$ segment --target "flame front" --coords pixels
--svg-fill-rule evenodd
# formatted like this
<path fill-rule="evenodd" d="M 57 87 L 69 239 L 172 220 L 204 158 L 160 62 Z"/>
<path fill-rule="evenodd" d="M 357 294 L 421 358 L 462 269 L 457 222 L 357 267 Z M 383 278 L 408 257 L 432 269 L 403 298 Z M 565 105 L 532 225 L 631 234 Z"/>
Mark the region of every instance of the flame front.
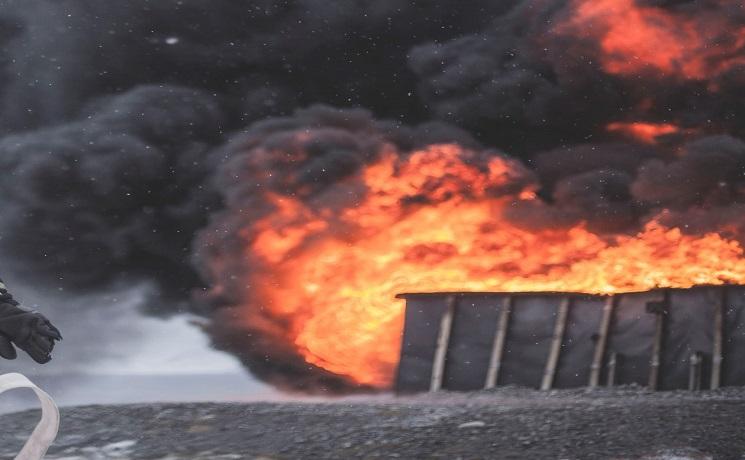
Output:
<path fill-rule="evenodd" d="M 335 185 L 328 195 L 354 197 L 345 206 L 310 207 L 291 195 L 271 195 L 275 210 L 252 226 L 245 256 L 262 262 L 265 268 L 252 274 L 251 286 L 261 286 L 253 293 L 263 306 L 289 322 L 287 339 L 308 362 L 359 384 L 384 388 L 389 386 L 398 360 L 404 305 L 393 297 L 402 292 L 469 291 L 566 291 L 594 293 L 625 292 L 660 287 L 687 287 L 698 284 L 742 283 L 745 279 L 745 260 L 740 245 L 717 234 L 686 236 L 677 228 L 666 228 L 653 219 L 636 235 L 597 235 L 580 225 L 568 229 L 524 230 L 509 223 L 502 212 L 521 200 L 536 200 L 531 186 L 509 187 L 523 166 L 497 155 L 481 166 L 473 165 L 472 152 L 453 145 L 434 145 L 404 157 L 385 152 L 356 175 Z"/>

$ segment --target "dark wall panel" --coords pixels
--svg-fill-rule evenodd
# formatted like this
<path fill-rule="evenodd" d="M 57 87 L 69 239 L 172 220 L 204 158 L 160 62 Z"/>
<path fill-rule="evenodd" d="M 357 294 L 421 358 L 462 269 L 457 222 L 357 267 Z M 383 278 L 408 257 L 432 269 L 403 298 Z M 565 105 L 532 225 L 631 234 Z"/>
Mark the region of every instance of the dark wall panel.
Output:
<path fill-rule="evenodd" d="M 726 289 L 725 300 L 723 362 L 722 363 L 722 385 L 727 386 L 740 386 L 745 385 L 745 287 L 731 287 Z"/>
<path fill-rule="evenodd" d="M 446 308 L 446 302 L 444 297 L 408 298 L 405 316 L 404 333 L 396 386 L 397 392 L 421 392 L 429 390 L 432 372 L 432 365 L 435 353 L 441 318 Z"/>
<path fill-rule="evenodd" d="M 560 296 L 519 296 L 514 299 L 509 330 L 507 336 L 504 358 L 498 382 L 499 386 L 511 384 L 533 387 L 539 387 L 548 354 L 558 307 L 561 301 Z"/>
<path fill-rule="evenodd" d="M 446 359 L 443 388 L 450 390 L 474 390 L 483 388 L 493 345 L 493 339 L 496 332 L 501 304 L 504 297 L 490 295 L 481 296 L 462 296 L 457 303 L 450 339 L 450 344 Z"/>
<path fill-rule="evenodd" d="M 661 356 L 660 381 L 659 389 L 668 390 L 688 387 L 690 360 L 691 354 L 695 352 L 703 352 L 704 362 L 704 370 L 702 374 L 702 388 L 707 388 L 710 381 L 710 366 L 713 340 L 714 322 L 714 310 L 720 302 L 721 290 L 716 288 L 696 288 L 683 291 L 672 290 L 669 295 L 669 305 L 667 309 L 664 339 Z"/>
<path fill-rule="evenodd" d="M 557 369 L 554 381 L 554 388 L 569 388 L 587 385 L 589 379 L 590 369 L 596 343 L 595 338 L 600 326 L 605 299 L 601 297 L 577 297 L 572 299 Z"/>
<path fill-rule="evenodd" d="M 661 301 L 664 293 L 658 291 L 627 294 L 620 297 L 614 311 L 608 345 L 608 353 L 615 352 L 619 355 L 616 374 L 616 384 L 630 384 L 647 385 L 649 374 L 655 328 L 654 315 L 646 312 L 646 303 L 653 301 Z"/>

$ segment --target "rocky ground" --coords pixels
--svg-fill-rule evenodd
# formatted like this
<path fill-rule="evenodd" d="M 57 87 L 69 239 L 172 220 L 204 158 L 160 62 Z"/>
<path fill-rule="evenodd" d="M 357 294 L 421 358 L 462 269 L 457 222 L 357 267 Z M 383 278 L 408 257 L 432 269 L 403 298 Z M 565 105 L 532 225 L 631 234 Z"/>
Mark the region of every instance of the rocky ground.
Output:
<path fill-rule="evenodd" d="M 634 388 L 595 391 L 575 390 L 544 392 L 513 388 L 503 388 L 493 391 L 468 394 L 442 394 L 403 398 L 382 398 L 324 403 L 194 404 L 162 404 L 78 407 L 62 409 L 62 428 L 58 440 L 49 453 L 49 459 L 358 459 L 389 458 L 412 459 L 431 458 L 454 459 L 735 459 L 745 458 L 745 389 L 730 389 L 700 393 L 678 392 L 650 393 Z M 28 411 L 0 416 L 0 459 L 12 459 L 38 418 L 38 411 Z"/>

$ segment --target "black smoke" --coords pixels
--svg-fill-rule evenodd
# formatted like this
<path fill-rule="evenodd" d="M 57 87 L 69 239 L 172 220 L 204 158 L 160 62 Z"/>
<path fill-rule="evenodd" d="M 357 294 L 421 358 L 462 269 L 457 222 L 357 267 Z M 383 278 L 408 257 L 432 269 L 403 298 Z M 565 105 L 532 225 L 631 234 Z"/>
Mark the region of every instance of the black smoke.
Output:
<path fill-rule="evenodd" d="M 355 2 L 319 0 L 242 2 L 233 0 L 218 0 L 207 3 L 197 0 L 94 2 L 83 0 L 11 0 L 4 2 L 3 15 L 14 29 L 24 30 L 3 47 L 8 56 L 5 75 L 17 75 L 6 86 L 0 117 L 2 129 L 25 129 L 55 123 L 76 115 L 82 106 L 95 97 L 125 91 L 139 84 L 174 84 L 207 89 L 229 96 L 228 103 L 236 112 L 235 126 L 244 125 L 258 117 L 279 113 L 290 114 L 294 108 L 316 102 L 371 107 L 384 116 L 414 116 L 422 111 L 413 94 L 416 80 L 405 64 L 407 50 L 417 43 L 450 39 L 484 25 L 490 18 L 507 9 L 515 2 L 447 2 L 436 9 L 424 4 L 386 0 Z"/>
<path fill-rule="evenodd" d="M 704 131 L 726 129 L 741 131 L 745 117 L 741 107 L 730 96 L 743 88 L 743 46 L 738 44 L 729 52 L 704 59 L 708 77 L 687 79 L 678 75 L 648 69 L 633 75 L 610 74 L 603 68 L 600 48 L 606 23 L 613 15 L 601 15 L 598 23 L 571 24 L 579 4 L 592 2 L 564 0 L 536 0 L 521 2 L 507 14 L 497 17 L 485 28 L 447 42 L 438 42 L 417 46 L 410 52 L 409 65 L 419 78 L 419 93 L 432 115 L 467 128 L 479 138 L 516 154 L 531 154 L 561 145 L 580 143 L 608 136 L 604 128 L 613 121 L 640 121 L 673 122 L 683 127 L 693 126 Z M 679 21 L 692 23 L 704 41 L 704 51 L 716 50 L 736 39 L 729 35 L 745 26 L 745 13 L 737 1 L 637 2 L 619 1 L 614 14 L 622 14 L 627 4 L 647 5 Z M 718 72 L 720 61 L 727 61 L 733 64 Z M 661 43 L 660 53 L 667 52 Z"/>
<path fill-rule="evenodd" d="M 170 289 L 186 292 L 198 281 L 189 265 L 192 235 L 206 223 L 209 215 L 221 202 L 209 182 L 218 161 L 208 153 L 221 141 L 224 115 L 215 96 L 191 88 L 146 86 L 100 101 L 78 120 L 28 133 L 7 136 L 0 141 L 0 167 L 4 172 L 0 187 L 3 218 L 0 224 L 0 240 L 7 255 L 18 262 L 14 268 L 25 276 L 55 278 L 70 286 L 86 288 L 127 276 L 154 277 Z"/>

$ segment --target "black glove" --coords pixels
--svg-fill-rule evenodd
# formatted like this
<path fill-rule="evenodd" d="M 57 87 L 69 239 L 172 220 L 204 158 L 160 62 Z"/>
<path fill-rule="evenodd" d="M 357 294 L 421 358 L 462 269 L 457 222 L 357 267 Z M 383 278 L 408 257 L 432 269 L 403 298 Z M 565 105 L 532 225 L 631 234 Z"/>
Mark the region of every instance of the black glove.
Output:
<path fill-rule="evenodd" d="M 7 359 L 15 359 L 17 354 L 13 344 L 25 352 L 38 363 L 43 364 L 51 360 L 51 353 L 55 344 L 55 340 L 61 340 L 62 336 L 57 328 L 52 325 L 43 315 L 37 312 L 28 310 L 9 303 L 0 303 L 0 356 Z"/>

